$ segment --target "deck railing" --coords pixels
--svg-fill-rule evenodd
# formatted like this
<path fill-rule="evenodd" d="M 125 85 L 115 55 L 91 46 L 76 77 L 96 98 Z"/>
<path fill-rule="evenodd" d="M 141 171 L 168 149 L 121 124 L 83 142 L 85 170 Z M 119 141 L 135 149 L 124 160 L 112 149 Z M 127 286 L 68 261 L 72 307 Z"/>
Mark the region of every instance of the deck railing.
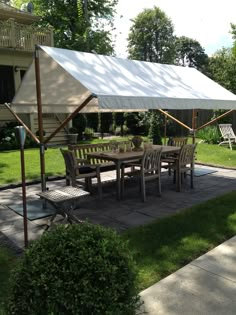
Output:
<path fill-rule="evenodd" d="M 47 28 L 47 29 L 30 25 L 25 25 L 16 23 L 14 19 L 10 19 L 7 21 L 0 21 L 0 48 L 14 48 L 18 50 L 27 51 L 34 51 L 36 45 L 53 46 L 53 32 L 52 28 Z"/>

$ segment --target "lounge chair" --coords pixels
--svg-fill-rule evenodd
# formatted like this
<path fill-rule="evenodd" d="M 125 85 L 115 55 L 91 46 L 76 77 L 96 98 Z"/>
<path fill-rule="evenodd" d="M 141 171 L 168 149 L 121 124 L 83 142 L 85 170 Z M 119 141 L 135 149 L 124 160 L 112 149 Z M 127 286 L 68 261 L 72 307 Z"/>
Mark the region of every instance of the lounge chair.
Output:
<path fill-rule="evenodd" d="M 232 128 L 232 124 L 220 124 L 218 125 L 223 139 L 223 141 L 219 143 L 219 145 L 226 144 L 228 144 L 231 150 L 232 150 L 232 143 L 236 143 L 236 137 Z"/>

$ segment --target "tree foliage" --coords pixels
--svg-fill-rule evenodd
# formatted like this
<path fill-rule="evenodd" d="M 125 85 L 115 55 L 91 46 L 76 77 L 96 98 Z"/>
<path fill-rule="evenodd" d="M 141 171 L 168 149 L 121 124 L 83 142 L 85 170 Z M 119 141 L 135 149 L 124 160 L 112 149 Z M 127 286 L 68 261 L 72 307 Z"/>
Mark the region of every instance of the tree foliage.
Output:
<path fill-rule="evenodd" d="M 41 25 L 46 26 L 51 25 L 54 29 L 54 38 L 55 46 L 58 47 L 72 49 L 82 51 L 94 51 L 103 54 L 113 54 L 113 46 L 110 32 L 113 26 L 113 19 L 116 5 L 119 0 L 38 0 L 34 0 L 35 13 L 42 16 Z M 19 7 L 26 1 L 14 0 L 14 4 Z"/>
<path fill-rule="evenodd" d="M 182 37 L 176 38 L 175 46 L 176 52 L 176 63 L 179 65 L 183 66 L 187 66 L 196 68 L 200 70 L 207 64 L 208 57 L 203 48 L 198 41 L 184 36 L 180 36 Z"/>
<path fill-rule="evenodd" d="M 174 43 L 173 26 L 171 20 L 167 17 L 165 13 L 155 6 L 153 9 L 146 9 L 142 12 L 134 19 L 134 23 L 130 30 L 128 38 L 128 46 L 129 58 L 133 59 L 151 61 L 149 62 L 173 63 L 174 59 Z"/>
<path fill-rule="evenodd" d="M 232 38 L 234 42 L 233 41 L 232 53 L 234 56 L 235 58 L 236 56 L 236 24 L 231 23 L 231 29 L 230 33 L 232 34 Z"/>
<path fill-rule="evenodd" d="M 234 93 L 236 93 L 236 79 L 235 75 L 236 71 L 236 56 L 234 56 L 231 49 L 222 48 L 222 49 L 216 52 L 213 56 L 209 58 L 208 75 L 209 76 L 215 81 L 226 88 L 227 89 Z"/>

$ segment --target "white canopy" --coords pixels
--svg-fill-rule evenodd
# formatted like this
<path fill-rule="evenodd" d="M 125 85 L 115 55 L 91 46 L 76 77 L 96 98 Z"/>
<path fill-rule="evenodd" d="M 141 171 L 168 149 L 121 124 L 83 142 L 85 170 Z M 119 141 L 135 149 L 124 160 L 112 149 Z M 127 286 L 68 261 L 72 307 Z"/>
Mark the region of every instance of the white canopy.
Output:
<path fill-rule="evenodd" d="M 69 113 L 74 111 L 77 106 L 91 94 L 95 97 L 82 111 L 91 112 L 100 109 L 115 111 L 155 109 L 236 109 L 236 96 L 197 70 L 193 68 L 130 60 L 113 57 L 56 48 L 40 46 L 39 53 L 42 106 L 44 113 Z M 12 108 L 17 113 L 30 113 L 37 112 L 37 106 L 35 75 L 35 66 L 33 62 L 26 74 L 12 102 Z"/>

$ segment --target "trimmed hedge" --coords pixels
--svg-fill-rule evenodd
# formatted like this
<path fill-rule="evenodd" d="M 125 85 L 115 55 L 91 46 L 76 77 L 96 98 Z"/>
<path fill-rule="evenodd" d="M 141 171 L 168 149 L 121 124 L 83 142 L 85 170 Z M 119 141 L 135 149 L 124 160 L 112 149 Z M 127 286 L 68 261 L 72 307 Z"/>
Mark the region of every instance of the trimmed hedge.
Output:
<path fill-rule="evenodd" d="M 8 314 L 27 315 L 34 315 L 81 314 L 85 315 L 96 314 L 123 315 L 134 314 L 139 304 L 139 299 L 136 286 L 136 275 L 133 261 L 128 251 L 127 246 L 117 233 L 110 229 L 88 223 L 69 225 L 59 225 L 53 230 L 46 233 L 26 251 L 18 268 L 14 273 L 10 300 L 8 310 Z"/>

